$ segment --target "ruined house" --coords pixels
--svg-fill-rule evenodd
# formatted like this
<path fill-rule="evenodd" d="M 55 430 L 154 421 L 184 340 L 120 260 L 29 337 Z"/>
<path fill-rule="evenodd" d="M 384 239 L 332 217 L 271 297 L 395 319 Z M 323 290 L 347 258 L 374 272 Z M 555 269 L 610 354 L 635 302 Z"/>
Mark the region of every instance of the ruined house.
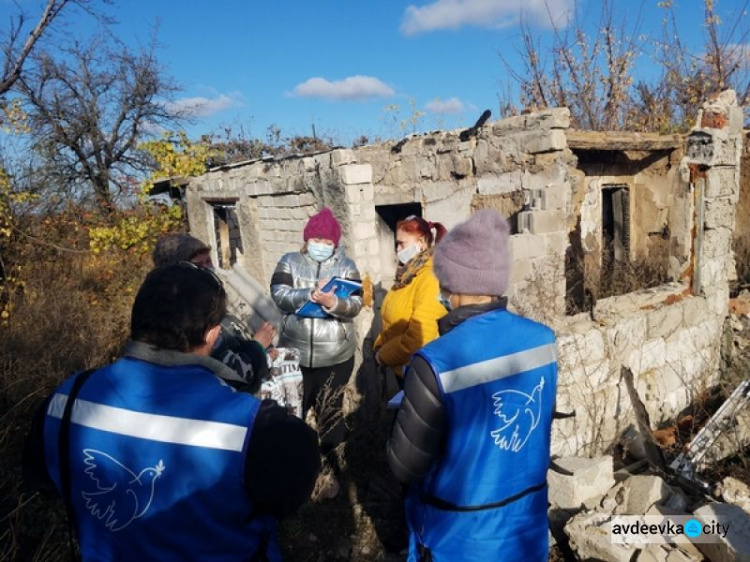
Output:
<path fill-rule="evenodd" d="M 214 169 L 190 181 L 183 194 L 192 233 L 211 244 L 218 264 L 226 277 L 234 307 L 255 326 L 265 318 L 278 320 L 278 313 L 268 295 L 272 271 L 282 254 L 300 249 L 305 221 L 322 206 L 331 207 L 343 226 L 342 242 L 362 273 L 375 284 L 375 302 L 357 318 L 359 338 L 353 407 L 377 404 L 381 395 L 370 347 L 378 328 L 378 306 L 395 273 L 394 227 L 396 220 L 415 213 L 451 228 L 479 208 L 494 208 L 508 216 L 511 224 L 512 284 L 508 294 L 512 309 L 551 324 L 557 332 L 560 370 L 557 409 L 577 415 L 554 423 L 553 452 L 557 454 L 592 454 L 606 448 L 632 421 L 631 403 L 620 376 L 622 365 L 635 374 L 637 389 L 655 425 L 675 415 L 702 391 L 718 383 L 722 335 L 735 268 L 731 241 L 739 191 L 743 114 L 731 90 L 706 103 L 691 134 L 664 136 L 629 133 L 606 134 L 571 130 L 568 109 L 550 109 L 496 121 L 461 136 L 460 131 L 431 133 L 355 149 L 337 149 L 320 154 L 256 160 Z M 622 272 L 632 272 L 640 286 L 635 291 Z"/>

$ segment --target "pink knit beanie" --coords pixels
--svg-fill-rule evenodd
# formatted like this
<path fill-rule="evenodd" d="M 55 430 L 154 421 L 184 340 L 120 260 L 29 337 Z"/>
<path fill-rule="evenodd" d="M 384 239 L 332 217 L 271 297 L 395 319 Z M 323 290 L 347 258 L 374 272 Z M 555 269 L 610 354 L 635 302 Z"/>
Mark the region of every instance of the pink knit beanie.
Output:
<path fill-rule="evenodd" d="M 338 246 L 341 235 L 341 228 L 339 223 L 333 215 L 330 209 L 326 207 L 320 210 L 317 214 L 312 216 L 305 227 L 303 233 L 303 238 L 305 242 L 312 238 L 323 238 L 333 241 L 335 246 Z"/>
<path fill-rule="evenodd" d="M 435 248 L 434 259 L 434 272 L 441 286 L 452 293 L 491 296 L 502 296 L 508 288 L 510 271 L 509 238 L 509 226 L 507 220 L 494 210 L 486 209 L 477 211 L 466 221 L 453 228 Z"/>

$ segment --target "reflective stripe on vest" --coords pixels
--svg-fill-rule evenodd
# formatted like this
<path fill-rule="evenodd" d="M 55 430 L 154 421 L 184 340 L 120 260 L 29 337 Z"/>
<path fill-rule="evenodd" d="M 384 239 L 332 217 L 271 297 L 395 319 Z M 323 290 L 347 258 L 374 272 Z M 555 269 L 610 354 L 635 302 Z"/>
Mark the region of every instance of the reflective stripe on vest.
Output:
<path fill-rule="evenodd" d="M 110 406 L 89 401 L 77 399 L 72 410 L 71 423 L 90 428 L 126 436 L 141 438 L 153 441 L 241 452 L 247 435 L 247 427 L 219 422 L 138 412 Z M 50 402 L 47 414 L 61 420 L 68 396 L 64 394 L 55 394 Z"/>
<path fill-rule="evenodd" d="M 557 361 L 556 345 L 552 343 L 508 355 L 468 365 L 439 374 L 440 382 L 445 393 L 450 393 L 490 382 L 549 365 Z"/>

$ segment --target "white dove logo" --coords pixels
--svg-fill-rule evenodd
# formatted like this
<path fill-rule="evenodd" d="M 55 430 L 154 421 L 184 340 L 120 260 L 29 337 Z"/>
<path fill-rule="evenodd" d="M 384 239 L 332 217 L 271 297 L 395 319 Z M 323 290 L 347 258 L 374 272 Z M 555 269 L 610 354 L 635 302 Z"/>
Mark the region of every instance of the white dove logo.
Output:
<path fill-rule="evenodd" d="M 503 426 L 490 432 L 496 445 L 502 449 L 517 452 L 522 449 L 539 422 L 542 403 L 541 392 L 544 386 L 543 377 L 530 395 L 516 390 L 506 390 L 493 393 L 494 414 L 502 420 Z"/>
<path fill-rule="evenodd" d="M 127 527 L 132 521 L 142 516 L 149 508 L 153 499 L 155 482 L 166 468 L 161 459 L 155 467 L 147 467 L 137 474 L 106 453 L 92 449 L 84 449 L 84 462 L 87 466 L 85 472 L 96 485 L 96 491 L 83 491 L 82 495 L 86 502 L 86 508 L 97 518 L 104 521 L 105 526 L 115 532 Z"/>

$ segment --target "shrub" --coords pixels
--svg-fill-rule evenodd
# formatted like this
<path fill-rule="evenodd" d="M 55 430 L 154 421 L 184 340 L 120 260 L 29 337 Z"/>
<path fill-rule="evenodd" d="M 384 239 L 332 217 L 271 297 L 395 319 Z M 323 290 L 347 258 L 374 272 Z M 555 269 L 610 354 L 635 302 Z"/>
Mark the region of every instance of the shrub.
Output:
<path fill-rule="evenodd" d="M 73 372 L 110 363 L 119 355 L 128 334 L 130 309 L 138 286 L 150 267 L 149 245 L 154 238 L 150 232 L 135 245 L 109 245 L 96 253 L 89 250 L 90 232 L 95 225 L 117 225 L 131 217 L 135 211 L 98 214 L 72 208 L 65 212 L 41 217 L 15 218 L 13 235 L 2 241 L 3 275 L 0 279 L 0 302 L 4 315 L 0 322 L 0 412 L 0 515 L 4 529 L 0 534 L 0 552 L 6 553 L 4 559 L 31 560 L 53 560 L 68 557 L 67 528 L 61 501 L 48 499 L 24 489 L 21 483 L 21 449 L 32 415 L 44 397 Z"/>

